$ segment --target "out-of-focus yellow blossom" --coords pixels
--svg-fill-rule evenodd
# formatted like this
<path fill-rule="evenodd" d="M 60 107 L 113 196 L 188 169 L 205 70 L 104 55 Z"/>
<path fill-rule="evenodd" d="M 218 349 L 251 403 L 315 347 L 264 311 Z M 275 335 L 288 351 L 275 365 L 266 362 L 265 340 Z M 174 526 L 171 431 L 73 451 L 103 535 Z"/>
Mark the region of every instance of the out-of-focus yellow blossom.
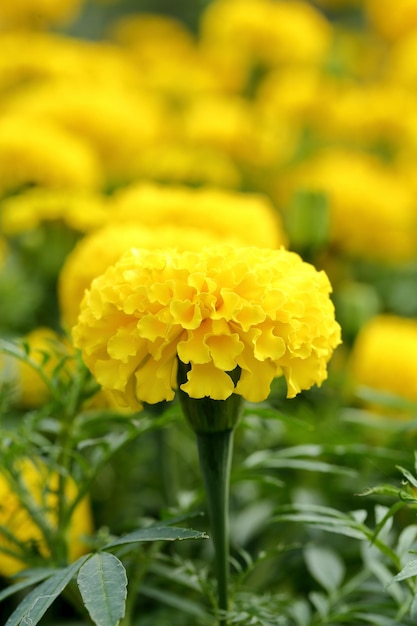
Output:
<path fill-rule="evenodd" d="M 256 168 L 266 165 L 272 161 L 275 165 L 288 157 L 294 149 L 293 129 L 280 119 L 275 119 L 275 127 L 272 131 L 270 120 L 263 112 L 258 110 L 247 100 L 241 97 L 233 96 L 206 95 L 192 99 L 184 108 L 182 116 L 183 134 L 185 142 L 195 145 L 208 146 L 228 154 L 238 163 Z"/>
<path fill-rule="evenodd" d="M 82 5 L 85 0 L 18 0 L 8 1 L 0 2 L 0 29 L 26 27 L 33 28 L 46 27 L 53 24 L 63 24 L 71 22 L 78 14 Z"/>
<path fill-rule="evenodd" d="M 369 387 L 379 391 L 398 395 L 410 400 L 417 401 L 417 389 L 416 385 L 417 373 L 417 320 L 405 318 L 393 315 L 383 314 L 375 317 L 364 325 L 356 339 L 350 358 L 350 374 L 355 385 Z"/>
<path fill-rule="evenodd" d="M 330 238 L 335 249 L 350 255 L 386 262 L 399 262 L 416 258 L 417 254 L 417 214 L 415 208 L 415 195 L 404 179 L 370 155 L 334 149 L 328 149 L 317 154 L 313 158 L 299 166 L 288 179 L 288 187 L 285 193 L 299 189 L 324 193 L 328 196 L 330 213 Z"/>
<path fill-rule="evenodd" d="M 117 21 L 112 30 L 113 37 L 127 52 L 137 67 L 139 80 L 142 85 L 175 98 L 181 99 L 189 94 L 216 91 L 222 88 L 221 73 L 216 72 L 216 68 L 200 50 L 194 38 L 184 25 L 174 18 L 160 15 L 144 14 L 134 14 Z"/>
<path fill-rule="evenodd" d="M 391 46 L 389 54 L 385 64 L 386 74 L 394 85 L 402 86 L 405 89 L 409 89 L 412 91 L 411 95 L 414 96 L 417 85 L 417 69 L 415 61 L 417 53 L 417 28 L 405 37 L 399 39 L 396 43 Z"/>
<path fill-rule="evenodd" d="M 80 240 L 67 258 L 61 271 L 58 284 L 58 292 L 62 322 L 65 327 L 69 329 L 76 323 L 79 312 L 79 308 L 85 292 L 90 285 L 93 279 L 101 274 L 121 257 L 123 253 L 134 247 L 151 249 L 160 248 L 170 248 L 174 247 L 180 250 L 198 250 L 206 246 L 218 243 L 219 237 L 209 230 L 178 226 L 172 224 L 155 226 L 151 228 L 142 225 L 138 221 L 134 222 L 113 223 L 92 233 Z M 231 234 L 230 241 L 234 240 Z"/>
<path fill-rule="evenodd" d="M 20 500 L 18 495 L 0 468 L 0 575 L 7 577 L 12 576 L 24 569 L 36 565 L 48 566 L 48 559 L 51 555 L 50 551 L 42 531 Z M 21 481 L 39 512 L 53 531 L 57 528 L 58 486 L 58 474 L 48 468 L 44 462 L 39 459 L 23 459 L 18 466 Z M 75 508 L 68 529 L 68 533 L 65 538 L 68 562 L 73 562 L 88 550 L 83 538 L 93 533 L 93 522 L 90 501 L 86 496 Z M 25 560 L 23 551 L 3 535 L 1 528 L 2 526 L 20 542 L 34 547 L 44 560 L 31 562 Z M 65 497 L 68 502 L 72 502 L 77 496 L 78 490 L 72 478 L 68 477 L 65 482 Z M 9 555 L 1 550 L 17 552 L 16 556 Z"/>
<path fill-rule="evenodd" d="M 129 178 L 131 165 L 137 154 L 142 152 L 164 135 L 164 108 L 161 101 L 147 94 L 141 94 L 132 90 L 110 88 L 79 82 L 74 84 L 70 81 L 60 82 L 51 83 L 21 90 L 16 97 L 10 98 L 6 106 L 10 110 L 34 119 L 34 123 L 49 121 L 83 139 L 92 147 L 107 175 L 119 179 Z"/>
<path fill-rule="evenodd" d="M 340 340 L 340 328 L 334 318 L 334 308 L 329 296 L 331 286 L 325 273 L 302 261 L 299 255 L 283 250 L 224 246 L 203 248 L 199 253 L 135 249 L 126 254 L 102 275 L 94 280 L 82 303 L 78 324 L 72 329 L 75 346 L 81 349 L 84 360 L 100 384 L 111 391 L 118 400 L 134 409 L 141 401 L 152 403 L 173 399 L 177 385 L 178 360 L 190 368 L 181 389 L 192 398 L 208 397 L 222 401 L 234 393 L 255 402 L 264 400 L 269 394 L 271 381 L 278 376 L 286 377 L 288 397 L 293 397 L 302 390 L 321 383 L 327 376 L 327 363 Z M 237 376 L 237 383 L 229 375 L 233 371 Z"/>
<path fill-rule="evenodd" d="M 237 165 L 231 157 L 220 150 L 207 146 L 187 145 L 183 140 L 160 142 L 138 154 L 136 160 L 131 164 L 132 170 L 138 179 L 147 179 L 162 183 L 198 185 L 212 185 L 234 189 L 238 188 L 242 182 L 242 175 Z"/>
<path fill-rule="evenodd" d="M 80 81 L 81 85 L 88 83 L 109 88 L 113 86 L 118 88 L 137 85 L 137 70 L 123 50 L 109 43 L 83 40 L 50 33 L 13 31 L 0 34 L 0 89 L 7 98 L 15 89 L 21 87 L 25 89 L 30 85 L 51 80 L 69 81 L 74 82 Z"/>
<path fill-rule="evenodd" d="M 8 236 L 14 236 L 20 233 L 34 229 L 44 222 L 59 221 L 65 224 L 70 228 L 79 232 L 86 232 L 98 227 L 108 220 L 110 212 L 105 196 L 93 192 L 42 188 L 34 188 L 9 197 L 1 203 L 0 225 L 3 233 Z"/>
<path fill-rule="evenodd" d="M 408 141 L 409 127 L 409 117 L 417 112 L 415 99 L 412 94 L 392 83 L 378 82 L 373 84 L 365 85 L 352 84 L 336 87 L 329 93 L 323 104 L 325 115 L 317 116 L 317 127 L 323 136 L 348 140 L 355 140 L 361 145 L 379 142 L 388 142 L 394 147 L 401 145 L 404 141 Z"/>
<path fill-rule="evenodd" d="M 60 338 L 55 331 L 46 327 L 39 327 L 27 334 L 22 340 L 27 345 L 29 358 L 40 368 L 49 379 L 53 374 L 54 370 L 58 365 L 60 360 L 69 356 L 69 345 Z M 15 359 L 16 369 L 15 374 L 17 387 L 18 403 L 21 407 L 32 408 L 41 406 L 50 399 L 50 391 L 41 376 L 34 367 L 23 361 Z"/>
<path fill-rule="evenodd" d="M 203 229 L 223 240 L 233 237 L 245 244 L 274 248 L 287 243 L 287 238 L 284 231 L 281 218 L 268 198 L 262 194 L 237 192 L 211 187 L 206 187 L 195 189 L 182 186 L 160 186 L 144 183 L 137 183 L 120 190 L 114 197 L 114 209 L 115 219 L 122 221 L 139 221 L 143 224 L 152 228 L 169 224 L 181 227 Z"/>
<path fill-rule="evenodd" d="M 322 13 L 308 3 L 300 1 L 288 2 L 277 0 L 216 0 L 208 5 L 202 17 L 201 24 L 202 37 L 218 42 L 223 46 L 226 42 L 245 51 L 249 61 L 257 61 L 272 67 L 283 62 L 305 63 L 311 65 L 322 63 L 330 49 L 332 38 L 332 28 Z"/>
<path fill-rule="evenodd" d="M 397 41 L 412 31 L 417 29 L 417 0 L 397 0 L 393 3 L 392 0 L 365 0 L 365 11 L 371 26 L 376 32 L 389 42 Z"/>
<path fill-rule="evenodd" d="M 33 184 L 48 187 L 95 189 L 101 184 L 101 175 L 98 162 L 95 154 L 91 147 L 81 138 L 45 120 L 35 120 L 22 116 L 9 115 L 0 118 L 0 194 L 15 191 L 22 187 Z"/>

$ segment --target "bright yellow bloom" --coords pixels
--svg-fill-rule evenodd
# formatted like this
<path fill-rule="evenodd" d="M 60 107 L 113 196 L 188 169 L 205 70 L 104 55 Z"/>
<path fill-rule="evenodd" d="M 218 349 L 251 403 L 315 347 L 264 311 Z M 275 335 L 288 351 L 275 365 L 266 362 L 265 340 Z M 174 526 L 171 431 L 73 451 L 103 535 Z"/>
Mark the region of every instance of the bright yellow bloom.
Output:
<path fill-rule="evenodd" d="M 22 340 L 28 347 L 29 353 L 29 357 L 35 364 L 41 368 L 47 377 L 51 377 L 54 371 L 61 359 L 68 355 L 68 347 L 51 328 L 39 327 L 27 334 Z M 50 397 L 50 392 L 46 384 L 39 373 L 35 368 L 23 361 L 16 359 L 15 363 L 16 367 L 16 382 L 18 390 L 18 404 L 23 407 L 30 408 L 42 406 Z"/>
<path fill-rule="evenodd" d="M 68 330 L 76 323 L 81 302 L 85 291 L 90 285 L 93 279 L 101 274 L 121 257 L 123 253 L 133 247 L 138 247 L 151 249 L 176 247 L 181 250 L 198 250 L 205 246 L 214 244 L 218 242 L 218 238 L 208 230 L 171 225 L 162 225 L 151 229 L 140 224 L 140 220 L 134 222 L 113 223 L 81 239 L 68 256 L 60 273 L 58 285 L 58 292 L 62 323 Z"/>
<path fill-rule="evenodd" d="M 326 365 L 334 349 L 340 342 L 340 328 L 334 318 L 334 308 L 329 296 L 331 287 L 325 273 L 304 262 L 297 254 L 282 249 L 238 248 L 225 245 L 205 248 L 200 253 L 133 249 L 93 282 L 83 301 L 78 323 L 73 330 L 73 340 L 99 384 L 110 390 L 119 401 L 135 409 L 141 401 L 152 403 L 173 399 L 177 385 L 178 359 L 189 367 L 186 381 L 180 388 L 192 398 L 208 397 L 224 401 L 234 393 L 255 402 L 267 399 L 273 377 L 284 376 L 287 383 L 287 396 L 291 397 L 315 384 L 320 385 L 327 375 Z M 229 374 L 235 371 L 238 379 L 236 385 Z"/>
<path fill-rule="evenodd" d="M 115 196 L 115 221 L 137 221 L 152 228 L 170 224 L 180 227 L 204 229 L 219 238 L 219 242 L 232 238 L 246 245 L 275 248 L 286 244 L 287 239 L 281 218 L 267 197 L 262 194 L 235 192 L 213 187 L 204 187 L 196 189 L 180 186 L 161 186 L 144 183 L 137 183 L 122 189 Z"/>
<path fill-rule="evenodd" d="M 255 59 L 269 66 L 274 66 L 283 62 L 305 63 L 310 65 L 321 63 L 329 51 L 332 37 L 332 30 L 330 25 L 322 14 L 308 3 L 300 1 L 288 2 L 277 0 L 216 0 L 208 5 L 202 17 L 202 37 L 216 41 L 222 46 L 228 41 L 230 46 L 241 48 L 251 60 Z"/>
<path fill-rule="evenodd" d="M 95 154 L 87 143 L 80 138 L 46 121 L 34 120 L 23 116 L 11 115 L 0 118 L 0 193 L 18 190 L 21 186 L 36 184 L 51 187 L 69 187 L 89 189 L 97 188 L 100 183 L 101 176 Z"/>
<path fill-rule="evenodd" d="M 23 26 L 28 27 L 45 27 L 52 24 L 61 24 L 68 23 L 76 17 L 84 0 L 13 0 L 12 2 L 6 1 L 0 3 L 0 27 L 14 28 Z"/>
<path fill-rule="evenodd" d="M 350 371 L 354 383 L 359 386 L 369 387 L 380 391 L 398 395 L 417 402 L 417 320 L 386 314 L 377 316 L 372 319 L 363 326 L 355 342 L 350 361 Z"/>
<path fill-rule="evenodd" d="M 45 188 L 34 188 L 8 198 L 1 203 L 1 212 L 0 223 L 2 231 L 5 235 L 14 236 L 20 233 L 34 229 L 44 222 L 60 221 L 73 230 L 80 232 L 85 232 L 95 228 L 107 221 L 110 211 L 106 207 L 106 202 L 104 197 L 96 193 L 83 191 L 65 190 L 57 190 Z"/>
<path fill-rule="evenodd" d="M 106 86 L 84 81 L 67 81 L 56 81 L 29 87 L 8 100 L 7 107 L 15 113 L 29 117 L 36 123 L 48 121 L 82 139 L 92 148 L 105 172 L 110 178 L 123 181 L 131 177 L 131 165 L 139 151 L 144 151 L 164 135 L 164 108 L 159 100 L 151 95 L 113 85 Z"/>
<path fill-rule="evenodd" d="M 365 10 L 372 26 L 378 34 L 390 42 L 398 40 L 417 28 L 417 0 L 395 0 L 395 3 L 390 0 L 365 0 Z"/>
<path fill-rule="evenodd" d="M 415 198 L 412 188 L 407 185 L 405 179 L 369 155 L 332 149 L 328 149 L 316 155 L 293 172 L 290 186 L 291 190 L 301 189 L 325 193 L 329 198 L 331 242 L 335 249 L 354 256 L 387 262 L 399 262 L 415 258 L 417 251 L 417 215 L 415 209 Z"/>
<path fill-rule="evenodd" d="M 9 577 L 35 564 L 25 560 L 23 551 L 2 534 L 2 526 L 19 541 L 30 546 L 35 545 L 39 553 L 45 560 L 42 565 L 47 566 L 51 554 L 41 530 L 22 503 L 4 473 L 0 470 L 0 575 Z M 58 474 L 48 469 L 44 462 L 39 459 L 34 460 L 24 459 L 19 465 L 20 477 L 39 512 L 52 529 L 57 529 L 57 500 Z M 89 549 L 82 538 L 92 534 L 93 526 L 91 507 L 89 498 L 85 496 L 74 510 L 65 539 L 67 550 L 68 562 L 73 562 Z M 71 503 L 76 497 L 78 492 L 75 482 L 69 477 L 65 482 L 65 498 Z M 11 550 L 17 554 L 13 556 L 1 551 Z M 39 560 L 35 565 L 40 565 Z"/>
<path fill-rule="evenodd" d="M 242 175 L 233 159 L 221 150 L 206 146 L 186 145 L 183 140 L 170 141 L 166 140 L 158 143 L 148 148 L 144 152 L 139 151 L 137 156 L 132 165 L 132 169 L 136 174 L 136 179 L 146 179 L 162 183 L 200 185 L 214 185 L 234 189 L 239 187 L 242 182 Z"/>

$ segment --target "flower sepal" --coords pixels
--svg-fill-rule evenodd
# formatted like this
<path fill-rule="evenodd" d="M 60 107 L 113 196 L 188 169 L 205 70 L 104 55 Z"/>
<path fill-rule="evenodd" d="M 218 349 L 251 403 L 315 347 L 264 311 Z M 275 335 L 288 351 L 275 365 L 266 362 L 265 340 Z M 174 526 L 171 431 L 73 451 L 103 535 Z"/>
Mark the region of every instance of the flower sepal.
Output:
<path fill-rule="evenodd" d="M 178 395 L 184 416 L 191 427 L 197 434 L 222 432 L 234 430 L 241 416 L 244 402 L 243 396 L 233 394 L 224 400 L 215 400 L 209 397 L 197 398 L 192 398 L 185 392 L 181 390 L 181 385 L 187 381 L 187 372 L 190 366 L 179 361 L 178 368 Z M 229 374 L 236 383 L 240 375 L 240 368 L 237 368 Z"/>

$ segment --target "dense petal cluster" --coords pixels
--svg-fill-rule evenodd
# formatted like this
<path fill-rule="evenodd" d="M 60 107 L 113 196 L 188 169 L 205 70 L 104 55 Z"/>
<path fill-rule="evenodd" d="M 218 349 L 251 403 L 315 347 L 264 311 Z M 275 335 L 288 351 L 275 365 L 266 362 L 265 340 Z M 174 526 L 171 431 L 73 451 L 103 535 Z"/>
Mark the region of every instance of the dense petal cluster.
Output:
<path fill-rule="evenodd" d="M 8 540 L 6 536 L 1 529 L 11 532 L 16 539 L 24 545 L 35 547 L 43 557 L 48 557 L 50 553 L 44 534 L 20 499 L 8 478 L 7 474 L 0 468 L 0 500 L 2 504 L 0 508 L 0 575 L 10 577 L 31 565 L 25 558 L 25 553 L 19 546 Z M 57 527 L 58 477 L 58 472 L 52 472 L 40 459 L 32 460 L 25 458 L 18 464 L 19 480 L 30 495 L 34 506 L 38 508 L 40 513 L 44 513 L 46 523 L 50 525 L 51 531 Z M 70 524 L 67 538 L 68 556 L 68 562 L 74 561 L 88 550 L 83 538 L 93 532 L 92 512 L 89 497 L 84 497 L 75 508 Z M 65 498 L 72 502 L 77 496 L 77 488 L 75 482 L 69 477 L 66 483 Z M 7 552 L 12 551 L 13 556 Z"/>
<path fill-rule="evenodd" d="M 74 344 L 82 350 L 84 360 L 100 384 L 111 391 L 121 401 L 135 409 L 141 402 L 154 403 L 173 399 L 177 385 L 178 359 L 188 367 L 187 380 L 180 388 L 193 399 L 207 397 L 222 401 L 234 393 L 255 402 L 267 399 L 273 377 L 286 376 L 288 398 L 323 381 L 327 375 L 326 365 L 340 340 L 340 329 L 334 317 L 334 308 L 329 296 L 331 289 L 327 276 L 296 255 L 283 249 L 237 248 L 227 245 L 205 248 L 200 253 L 136 249 L 130 251 L 93 282 L 83 301 L 78 323 L 73 330 Z M 236 384 L 229 374 L 238 371 Z"/>

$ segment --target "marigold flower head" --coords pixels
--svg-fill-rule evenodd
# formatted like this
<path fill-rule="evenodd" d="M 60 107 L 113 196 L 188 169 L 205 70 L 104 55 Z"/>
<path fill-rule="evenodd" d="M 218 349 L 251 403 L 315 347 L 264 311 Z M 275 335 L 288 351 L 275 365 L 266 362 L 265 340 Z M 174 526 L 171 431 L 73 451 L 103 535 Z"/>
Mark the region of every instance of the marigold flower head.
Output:
<path fill-rule="evenodd" d="M 288 398 L 315 384 L 320 385 L 327 375 L 326 367 L 333 351 L 340 342 L 340 328 L 334 317 L 334 308 L 329 296 L 331 286 L 325 273 L 304 262 L 298 255 L 282 249 L 240 248 L 225 245 L 205 248 L 199 252 L 187 252 L 135 249 L 128 252 L 102 275 L 94 280 L 82 303 L 78 323 L 73 330 L 74 345 L 81 349 L 86 364 L 100 384 L 111 391 L 118 400 L 134 409 L 142 402 L 153 403 L 173 399 L 177 388 L 178 360 L 187 366 L 187 381 L 179 386 L 191 398 L 208 398 L 224 401 L 234 393 L 255 402 L 267 399 L 273 377 L 285 376 Z"/>
<path fill-rule="evenodd" d="M 417 4 L 416 0 L 396 0 L 396 3 L 389 0 L 365 0 L 365 11 L 372 27 L 373 27 L 378 34 L 388 41 L 397 41 L 412 31 L 417 27 Z"/>
<path fill-rule="evenodd" d="M 363 326 L 356 339 L 350 358 L 350 373 L 353 381 L 357 386 L 369 387 L 380 391 L 398 395 L 410 400 L 417 401 L 416 379 L 417 375 L 417 320 L 388 314 L 382 314 L 374 317 Z"/>
<path fill-rule="evenodd" d="M 94 153 L 90 146 L 80 138 L 45 120 L 35 120 L 22 116 L 5 115 L 0 121 L 0 194 L 11 191 L 15 191 L 22 186 L 35 184 L 53 188 L 62 187 L 68 188 L 91 189 L 97 188 L 101 182 L 101 176 L 98 162 Z"/>
<path fill-rule="evenodd" d="M 148 227 L 158 227 L 162 224 L 169 224 L 182 227 L 203 229 L 218 237 L 219 242 L 233 239 L 243 244 L 274 248 L 286 244 L 287 239 L 280 216 L 266 196 L 262 194 L 244 193 L 209 186 L 196 189 L 180 186 L 168 186 L 139 183 L 121 189 L 115 196 L 115 216 L 118 221 L 139 221 Z"/>
<path fill-rule="evenodd" d="M 31 28 L 44 27 L 53 24 L 63 24 L 68 23 L 74 19 L 78 13 L 84 0 L 16 0 L 13 2 L 2 2 L 0 5 L 0 26 L 11 28 L 22 27 L 22 26 Z"/>
<path fill-rule="evenodd" d="M 5 235 L 14 236 L 20 233 L 34 229 L 44 222 L 60 221 L 70 228 L 81 233 L 90 231 L 108 220 L 109 210 L 105 198 L 99 194 L 92 192 L 43 188 L 39 187 L 27 190 L 3 200 L 1 207 L 1 215 L 0 222 L 1 228 Z"/>
<path fill-rule="evenodd" d="M 329 149 L 321 152 L 295 170 L 290 186 L 293 190 L 298 189 L 325 193 L 329 199 L 331 241 L 336 249 L 353 256 L 386 262 L 400 262 L 415 258 L 417 249 L 417 220 L 413 190 L 400 175 L 369 155 L 334 149 Z"/>
<path fill-rule="evenodd" d="M 289 3 L 278 0 L 217 0 L 209 4 L 202 17 L 202 35 L 220 42 L 229 41 L 233 46 L 243 48 L 251 60 L 255 59 L 273 67 L 283 62 L 289 62 L 313 64 L 321 63 L 329 51 L 332 39 L 332 29 L 324 16 L 307 2 L 297 1 Z"/>
<path fill-rule="evenodd" d="M 123 253 L 135 246 L 150 249 L 175 247 L 180 250 L 198 250 L 205 246 L 217 243 L 217 237 L 209 230 L 171 225 L 166 225 L 150 228 L 142 225 L 139 221 L 133 222 L 111 223 L 107 226 L 91 233 L 79 241 L 67 258 L 60 273 L 58 285 L 58 293 L 62 324 L 69 329 L 76 323 L 81 302 L 85 291 L 90 285 L 93 279 L 101 274 L 121 257 Z"/>
<path fill-rule="evenodd" d="M 70 344 L 63 342 L 56 332 L 47 327 L 37 327 L 21 339 L 27 347 L 29 357 L 35 364 L 41 368 L 46 376 L 52 376 L 54 370 L 58 365 L 61 359 L 69 355 Z M 32 408 L 42 406 L 46 401 L 50 399 L 50 392 L 46 384 L 37 370 L 33 367 L 24 361 L 15 360 L 15 370 L 16 382 L 18 389 L 18 403 L 21 407 Z"/>
<path fill-rule="evenodd" d="M 165 117 L 164 108 L 160 100 L 150 94 L 141 93 L 137 90 L 111 84 L 107 86 L 80 80 L 76 81 L 65 80 L 33 85 L 8 100 L 7 107 L 14 112 L 34 119 L 34 123 L 48 121 L 82 139 L 91 147 L 105 172 L 111 179 L 122 180 L 129 178 L 130 170 L 140 146 L 141 151 L 162 137 L 165 127 Z"/>
<path fill-rule="evenodd" d="M 5 536 L 1 530 L 2 526 L 14 536 L 19 542 L 30 545 L 36 545 L 37 549 L 45 560 L 51 556 L 41 529 L 20 500 L 12 485 L 8 480 L 5 473 L 0 469 L 0 574 L 9 577 L 32 565 L 25 560 L 23 551 L 20 558 L 2 552 L 2 549 L 20 553 L 20 549 Z M 22 459 L 18 465 L 20 479 L 37 507 L 51 528 L 56 528 L 57 523 L 58 489 L 58 473 L 50 470 L 41 459 Z M 71 520 L 67 537 L 68 561 L 72 562 L 89 550 L 82 539 L 93 532 L 92 512 L 89 498 L 85 496 L 75 508 Z M 65 498 L 72 502 L 77 495 L 77 487 L 72 478 L 68 477 L 65 483 Z"/>

